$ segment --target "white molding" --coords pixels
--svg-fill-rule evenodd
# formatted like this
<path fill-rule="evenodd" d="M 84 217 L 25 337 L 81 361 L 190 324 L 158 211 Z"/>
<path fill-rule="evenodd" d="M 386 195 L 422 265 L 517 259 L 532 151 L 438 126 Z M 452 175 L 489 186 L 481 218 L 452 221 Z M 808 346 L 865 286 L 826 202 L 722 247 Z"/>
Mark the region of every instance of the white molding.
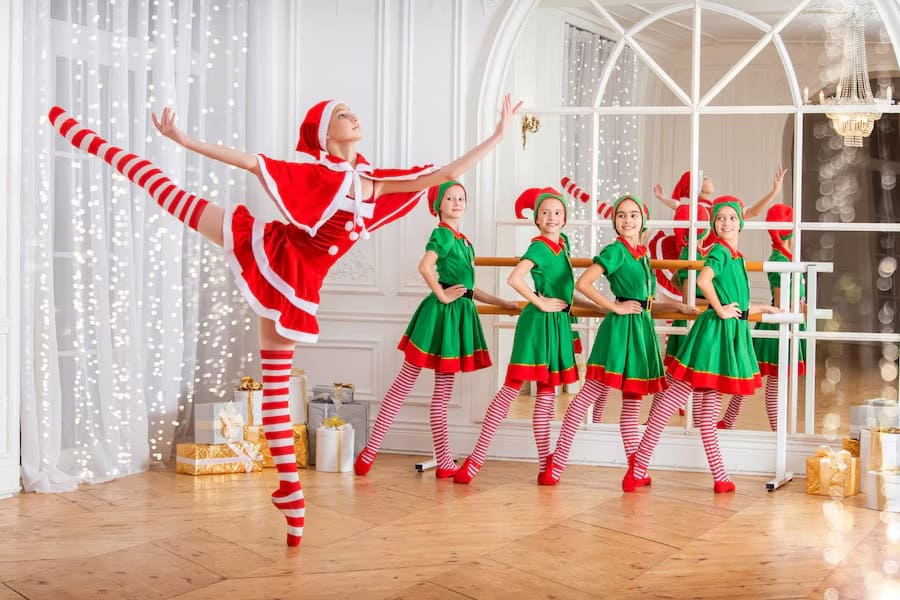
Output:
<path fill-rule="evenodd" d="M 371 388 L 367 389 L 361 388 L 356 381 L 350 380 L 354 385 L 354 400 L 371 403 L 380 400 L 378 391 L 382 389 L 381 380 L 382 370 L 379 365 L 382 349 L 382 340 L 372 339 L 320 338 L 319 342 L 314 346 L 317 351 L 322 349 L 343 350 L 351 349 L 356 350 L 369 350 L 371 355 L 372 379 L 370 383 Z M 310 381 L 308 385 L 314 385 L 316 381 Z M 307 347 L 299 347 L 301 352 Z"/>
<path fill-rule="evenodd" d="M 387 103 L 386 94 L 386 82 L 390 72 L 387 66 L 387 52 L 386 48 L 387 26 L 387 14 L 386 0 L 378 0 L 376 11 L 376 23 L 377 37 L 375 53 L 376 68 L 375 88 L 375 126 L 374 137 L 377 141 L 375 160 L 375 164 L 386 164 L 388 143 L 385 124 L 385 115 Z"/>
<path fill-rule="evenodd" d="M 6 311 L 0 317 L 3 332 L 0 350 L 0 372 L 4 382 L 0 392 L 0 459 L 0 498 L 20 492 L 20 409 L 21 405 L 20 356 L 20 312 L 19 293 L 21 277 L 19 204 L 21 200 L 20 179 L 21 134 L 22 46 L 23 14 L 22 0 L 13 0 L 0 5 L 0 27 L 4 33 L 0 37 L 0 88 L 7 91 L 0 93 L 0 180 L 3 184 L 5 201 L 0 204 L 5 230 L 5 264 L 0 265 L 3 275 Z"/>
<path fill-rule="evenodd" d="M 775 462 L 774 434 L 770 432 L 744 431 L 720 431 L 720 444 L 726 467 L 730 474 L 771 476 L 774 472 Z M 619 429 L 614 423 L 598 426 L 584 426 L 578 430 L 570 455 L 569 464 L 622 468 L 624 476 L 625 460 Z M 698 429 L 686 431 L 679 427 L 667 427 L 663 432 L 650 469 L 708 472 L 708 466 Z M 488 454 L 488 459 L 530 461 L 536 463 L 537 456 L 530 422 L 525 420 L 506 420 L 501 425 L 493 439 Z M 385 438 L 380 451 L 401 453 L 416 452 L 429 453 L 432 445 L 429 423 L 396 422 Z M 798 477 L 805 475 L 806 457 L 815 453 L 822 440 L 816 436 L 798 436 L 787 441 L 787 468 Z M 451 425 L 449 427 L 451 447 L 458 457 L 474 447 L 481 429 L 478 425 Z M 551 439 L 554 447 L 560 431 L 560 421 L 551 423 Z"/>
<path fill-rule="evenodd" d="M 401 61 L 402 65 L 401 72 L 401 94 L 402 98 L 401 105 L 400 126 L 401 130 L 400 165 L 410 165 L 410 149 L 412 145 L 412 91 L 413 57 L 413 0 L 404 0 L 401 18 Z"/>

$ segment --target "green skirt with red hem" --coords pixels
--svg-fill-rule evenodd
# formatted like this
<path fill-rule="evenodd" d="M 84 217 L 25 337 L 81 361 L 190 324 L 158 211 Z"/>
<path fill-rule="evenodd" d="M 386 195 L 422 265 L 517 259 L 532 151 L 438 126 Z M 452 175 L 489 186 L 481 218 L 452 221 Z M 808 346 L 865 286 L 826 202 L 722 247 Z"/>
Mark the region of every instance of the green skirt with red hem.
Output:
<path fill-rule="evenodd" d="M 441 303 L 434 294 L 429 294 L 418 307 L 398 345 L 398 349 L 404 352 L 405 360 L 413 365 L 445 373 L 468 372 L 488 367 L 492 364 L 475 304 L 471 299 L 462 297 L 448 304 Z"/>

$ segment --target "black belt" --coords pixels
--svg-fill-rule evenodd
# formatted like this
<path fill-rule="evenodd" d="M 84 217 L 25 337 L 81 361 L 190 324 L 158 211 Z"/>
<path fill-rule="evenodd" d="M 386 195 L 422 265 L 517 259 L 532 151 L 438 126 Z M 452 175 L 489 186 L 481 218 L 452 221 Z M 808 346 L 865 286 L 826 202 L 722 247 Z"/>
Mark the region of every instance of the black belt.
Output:
<path fill-rule="evenodd" d="M 474 290 L 472 289 L 466 288 L 466 290 L 462 297 L 472 299 L 474 299 Z M 459 284 L 448 284 L 443 282 L 439 282 L 439 285 L 444 289 L 452 287 Z"/>
<path fill-rule="evenodd" d="M 749 318 L 749 309 L 747 310 L 741 310 L 740 316 L 739 319 L 747 321 Z"/>
<path fill-rule="evenodd" d="M 625 298 L 616 296 L 616 302 L 627 302 L 631 301 L 639 303 L 642 309 L 648 310 L 652 306 L 653 300 L 650 298 L 644 300 L 629 298 Z"/>

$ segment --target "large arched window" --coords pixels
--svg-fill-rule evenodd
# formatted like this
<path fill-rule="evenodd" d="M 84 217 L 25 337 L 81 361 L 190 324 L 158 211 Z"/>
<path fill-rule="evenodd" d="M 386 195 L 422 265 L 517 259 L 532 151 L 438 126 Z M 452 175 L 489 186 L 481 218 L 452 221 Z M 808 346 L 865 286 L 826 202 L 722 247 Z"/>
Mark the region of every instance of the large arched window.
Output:
<path fill-rule="evenodd" d="M 540 118 L 541 128 L 515 147 L 507 146 L 483 172 L 480 195 L 494 199 L 492 215 L 481 214 L 478 228 L 495 234 L 497 256 L 521 253 L 534 233 L 533 225 L 516 221 L 511 207 L 519 191 L 533 185 L 560 185 L 560 177 L 569 176 L 592 195 L 587 205 L 570 199 L 570 219 L 566 227 L 577 256 L 593 256 L 614 237 L 610 222 L 596 214 L 596 205 L 625 193 L 635 193 L 650 204 L 654 229 L 671 230 L 673 212 L 652 193 L 655 183 L 669 196 L 683 171 L 693 172 L 690 196 L 695 203 L 704 174 L 714 186 L 716 194 L 734 194 L 750 207 L 772 192 L 775 169 L 782 164 L 789 171 L 773 201 L 794 205 L 794 260 L 833 262 L 834 272 L 817 275 L 817 304 L 833 309 L 833 318 L 816 322 L 810 333 L 793 328 L 792 346 L 806 338 L 811 362 L 807 377 L 797 377 L 789 417 L 790 433 L 838 435 L 848 431 L 849 406 L 875 396 L 897 400 L 898 345 L 895 236 L 898 231 L 896 185 L 900 144 L 896 114 L 897 55 L 883 24 L 880 3 L 864 4 L 832 0 L 750 3 L 735 0 L 633 3 L 622 0 L 546 0 L 513 6 L 491 52 L 481 99 L 481 118 L 486 123 L 503 90 L 526 99 L 526 111 Z M 848 145 L 825 113 L 860 114 L 862 100 L 840 108 L 830 98 L 840 95 L 839 82 L 855 48 L 865 55 L 874 106 L 864 110 L 883 114 L 859 147 Z M 749 259 L 766 260 L 771 250 L 764 213 L 748 222 L 740 246 Z M 747 403 L 738 428 L 768 430 L 761 396 Z M 513 320 L 495 322 L 499 366 L 508 358 Z M 770 301 L 769 283 L 764 274 L 750 276 L 754 302 Z M 592 319 L 578 324 L 588 352 L 599 321 Z M 661 341 L 666 324 L 658 322 Z"/>

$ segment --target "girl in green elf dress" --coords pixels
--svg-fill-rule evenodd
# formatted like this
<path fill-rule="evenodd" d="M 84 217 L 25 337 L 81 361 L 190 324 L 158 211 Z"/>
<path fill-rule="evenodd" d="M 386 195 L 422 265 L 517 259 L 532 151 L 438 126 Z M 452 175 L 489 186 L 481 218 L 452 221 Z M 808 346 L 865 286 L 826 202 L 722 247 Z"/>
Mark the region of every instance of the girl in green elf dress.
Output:
<path fill-rule="evenodd" d="M 474 300 L 511 309 L 519 308 L 517 303 L 503 300 L 474 287 L 474 249 L 466 236 L 460 232 L 460 226 L 467 204 L 466 190 L 458 181 L 448 181 L 429 190 L 429 208 L 432 214 L 440 218 L 440 223 L 432 232 L 418 270 L 432 291 L 421 303 L 414 314 L 398 346 L 405 356 L 400 372 L 384 398 L 365 448 L 358 455 L 355 465 L 355 474 L 363 476 L 369 472 L 385 435 L 414 384 L 422 368 L 434 370 L 435 378 L 430 414 L 435 457 L 438 464 L 435 474 L 437 478 L 452 478 L 457 470 L 449 448 L 447 411 L 456 372 L 472 372 L 492 365 Z"/>
<path fill-rule="evenodd" d="M 528 301 L 517 321 L 511 355 L 505 381 L 488 408 L 479 438 L 474 449 L 454 477 L 456 483 L 468 484 L 482 467 L 492 438 L 525 381 L 536 381 L 538 386 L 533 417 L 533 427 L 539 458 L 539 479 L 550 451 L 550 422 L 552 418 L 555 386 L 578 381 L 569 311 L 573 301 L 574 285 L 568 240 L 561 230 L 566 221 L 566 207 L 562 196 L 555 188 L 528 188 L 516 201 L 516 215 L 522 219 L 524 209 L 533 208 L 534 220 L 542 235 L 532 239 L 531 244 L 508 278 L 508 283 Z M 525 278 L 529 273 L 534 283 L 534 290 L 526 284 Z"/>
<path fill-rule="evenodd" d="M 622 482 L 623 490 L 629 492 L 651 483 L 647 468 L 662 431 L 669 419 L 696 389 L 703 395 L 699 424 L 704 447 L 714 481 L 714 492 L 719 493 L 735 491 L 734 483 L 729 480 L 719 449 L 716 422 L 721 406 L 721 393 L 751 394 L 762 385 L 747 319 L 750 312 L 774 313 L 778 310 L 769 305 L 750 305 L 749 284 L 743 256 L 737 249 L 738 236 L 743 226 L 743 203 L 733 196 L 721 196 L 714 201 L 711 210 L 711 226 L 718 240 L 710 248 L 696 282 L 710 306 L 697 319 L 687 336 L 682 347 L 666 369 L 673 379 L 661 402 L 651 416 L 633 461 Z"/>
<path fill-rule="evenodd" d="M 548 456 L 546 467 L 538 483 L 555 486 L 564 470 L 575 434 L 591 404 L 601 413 L 612 387 L 621 390 L 623 403 L 620 421 L 620 429 L 626 456 L 630 462 L 639 442 L 638 418 L 642 396 L 660 391 L 667 387 L 658 341 L 650 311 L 651 307 L 663 311 L 677 310 L 686 314 L 697 313 L 696 309 L 681 303 L 653 304 L 656 281 L 649 265 L 648 249 L 640 243 L 640 235 L 646 231 L 647 207 L 635 196 L 627 195 L 615 200 L 612 209 L 613 224 L 618 237 L 616 241 L 604 247 L 592 264 L 578 279 L 576 289 L 607 312 L 598 331 L 587 366 L 584 384 L 567 409 L 555 453 Z M 616 301 L 606 299 L 593 285 L 604 274 L 608 280 Z"/>

